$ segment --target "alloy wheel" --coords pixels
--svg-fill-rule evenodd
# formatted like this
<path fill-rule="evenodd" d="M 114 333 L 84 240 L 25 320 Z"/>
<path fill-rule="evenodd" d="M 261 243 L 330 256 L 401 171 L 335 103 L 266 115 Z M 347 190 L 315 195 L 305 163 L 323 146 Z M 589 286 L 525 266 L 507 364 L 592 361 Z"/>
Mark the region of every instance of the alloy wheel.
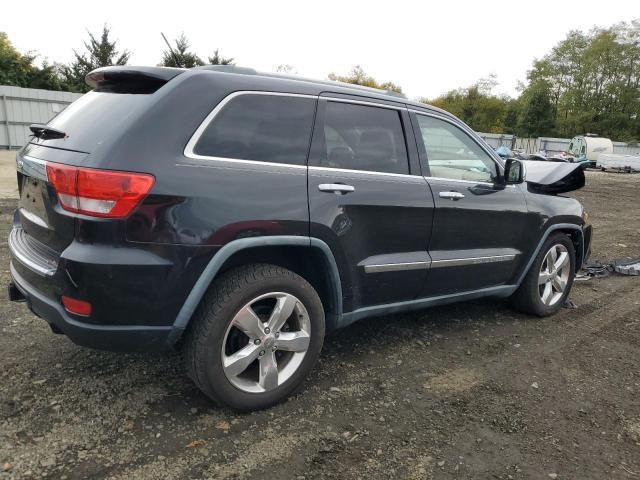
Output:
<path fill-rule="evenodd" d="M 258 296 L 249 302 L 237 312 L 226 331 L 222 346 L 222 363 L 225 376 L 236 388 L 249 393 L 262 393 L 275 389 L 287 381 L 298 369 L 302 363 L 310 344 L 311 324 L 307 310 L 300 300 L 291 294 L 280 292 L 272 292 Z"/>
<path fill-rule="evenodd" d="M 568 284 L 571 267 L 570 259 L 568 249 L 563 244 L 554 244 L 548 251 L 543 260 L 539 274 L 538 283 L 540 298 L 543 304 L 547 306 L 553 306 L 561 299 L 566 289 Z"/>

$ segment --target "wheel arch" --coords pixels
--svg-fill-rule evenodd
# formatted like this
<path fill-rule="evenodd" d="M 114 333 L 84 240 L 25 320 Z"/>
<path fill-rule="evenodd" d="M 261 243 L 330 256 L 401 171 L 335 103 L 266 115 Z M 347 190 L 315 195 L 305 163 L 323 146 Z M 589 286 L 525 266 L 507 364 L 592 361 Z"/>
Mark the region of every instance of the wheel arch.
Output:
<path fill-rule="evenodd" d="M 517 278 L 516 285 L 519 286 L 524 279 L 536 258 L 542 247 L 552 233 L 564 233 L 571 238 L 575 248 L 576 256 L 575 261 L 576 271 L 580 269 L 584 260 L 585 253 L 584 250 L 584 234 L 581 225 L 565 223 L 557 223 L 547 228 L 530 257 L 529 260 L 523 270 Z"/>
<path fill-rule="evenodd" d="M 228 243 L 219 250 L 209 262 L 191 290 L 177 315 L 167 339 L 168 345 L 173 346 L 179 341 L 190 322 L 205 293 L 216 278 L 233 268 L 250 263 L 265 263 L 274 264 L 291 270 L 305 278 L 318 292 L 325 310 L 325 319 L 328 330 L 337 326 L 342 313 L 342 288 L 338 267 L 331 251 L 327 244 L 319 239 L 300 236 L 266 236 L 239 239 Z"/>

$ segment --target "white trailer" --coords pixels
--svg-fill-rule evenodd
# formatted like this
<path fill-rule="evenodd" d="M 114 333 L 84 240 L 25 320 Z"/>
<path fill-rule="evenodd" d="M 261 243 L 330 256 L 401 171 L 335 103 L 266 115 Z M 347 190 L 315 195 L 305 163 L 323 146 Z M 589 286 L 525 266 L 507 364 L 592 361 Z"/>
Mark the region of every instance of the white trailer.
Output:
<path fill-rule="evenodd" d="M 603 137 L 599 137 L 591 134 L 587 134 L 583 136 L 577 136 L 572 139 L 569 146 L 569 153 L 575 158 L 574 162 L 579 163 L 587 163 L 587 166 L 595 167 L 600 154 L 613 154 L 613 143 L 610 139 Z"/>
<path fill-rule="evenodd" d="M 604 170 L 613 169 L 630 171 L 628 170 L 640 171 L 640 155 L 628 155 L 608 153 L 603 153 L 598 156 L 597 167 Z"/>

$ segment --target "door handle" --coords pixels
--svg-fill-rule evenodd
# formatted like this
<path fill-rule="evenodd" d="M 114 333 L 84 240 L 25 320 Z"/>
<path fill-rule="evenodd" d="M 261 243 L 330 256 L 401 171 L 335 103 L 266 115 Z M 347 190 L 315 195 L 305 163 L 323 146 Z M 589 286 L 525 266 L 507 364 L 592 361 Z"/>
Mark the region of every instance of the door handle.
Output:
<path fill-rule="evenodd" d="M 439 192 L 439 197 L 442 198 L 454 200 L 459 200 L 465 197 L 465 195 L 459 192 L 453 191 L 442 191 L 444 192 Z"/>
<path fill-rule="evenodd" d="M 318 190 L 323 192 L 327 192 L 334 193 L 338 195 L 343 195 L 355 191 L 355 188 L 351 185 L 342 184 L 338 183 L 333 183 L 329 184 L 318 184 Z"/>

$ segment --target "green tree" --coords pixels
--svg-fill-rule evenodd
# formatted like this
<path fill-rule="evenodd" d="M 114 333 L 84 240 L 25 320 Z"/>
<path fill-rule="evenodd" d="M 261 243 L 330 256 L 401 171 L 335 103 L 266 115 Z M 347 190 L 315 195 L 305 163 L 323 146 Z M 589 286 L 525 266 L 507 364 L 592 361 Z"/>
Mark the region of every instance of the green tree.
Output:
<path fill-rule="evenodd" d="M 109 37 L 110 33 L 109 27 L 105 24 L 98 39 L 92 32 L 87 32 L 89 36 L 89 40 L 84 43 L 84 52 L 73 51 L 75 59 L 72 63 L 61 67 L 61 71 L 64 81 L 64 83 L 68 90 L 76 92 L 86 92 L 90 89 L 85 82 L 85 76 L 93 70 L 97 68 L 114 65 L 126 65 L 132 53 L 127 50 L 120 52 L 117 48 L 117 41 L 111 41 Z"/>
<path fill-rule="evenodd" d="M 638 138 L 640 134 L 639 118 L 640 112 L 640 18 L 627 23 L 621 23 L 608 28 L 595 28 L 588 32 L 572 31 L 543 58 L 534 62 L 533 69 L 527 74 L 534 91 L 539 91 L 539 81 L 548 85 L 549 98 L 555 110 L 554 117 L 556 135 L 567 137 L 586 132 L 593 132 L 619 140 Z"/>
<path fill-rule="evenodd" d="M 30 54 L 24 55 L 16 50 L 8 38 L 6 33 L 0 31 L 0 84 L 24 87 L 28 87 L 31 77 L 33 68 L 32 64 L 36 56 Z"/>
<path fill-rule="evenodd" d="M 190 47 L 190 44 L 183 32 L 177 39 L 174 39 L 174 47 L 164 51 L 162 55 L 161 66 L 183 68 L 191 68 L 204 65 L 204 63 L 200 57 L 194 53 L 189 51 Z M 216 49 L 215 55 L 216 57 L 218 53 Z"/>
<path fill-rule="evenodd" d="M 17 86 L 28 88 L 35 88 L 51 90 L 61 90 L 62 86 L 59 71 L 59 66 L 50 64 L 45 60 L 40 68 L 34 64 L 37 55 L 31 52 L 26 54 L 22 54 L 15 49 L 4 32 L 0 32 L 0 84 Z"/>
<path fill-rule="evenodd" d="M 517 117 L 516 132 L 519 136 L 532 137 L 549 136 L 554 134 L 555 120 L 555 108 L 552 102 L 552 94 L 550 85 L 543 81 L 537 81 L 531 83 L 523 92 L 520 99 L 521 106 L 520 111 Z"/>
<path fill-rule="evenodd" d="M 365 73 L 362 67 L 357 65 L 345 76 L 341 76 L 331 73 L 327 76 L 331 80 L 360 85 L 368 87 L 394 91 L 402 94 L 402 88 L 390 81 L 381 83 L 376 80 L 371 76 Z"/>
<path fill-rule="evenodd" d="M 219 51 L 220 50 L 216 49 L 213 56 L 209 56 L 208 61 L 210 65 L 235 65 L 233 61 L 235 59 L 233 58 L 226 58 L 219 55 Z"/>
<path fill-rule="evenodd" d="M 461 119 L 476 131 L 492 133 L 505 133 L 504 121 L 511 100 L 507 97 L 494 95 L 492 92 L 497 83 L 494 75 L 481 79 L 471 86 L 450 91 L 441 96 L 434 99 L 421 99 L 422 102 L 427 103 L 447 111 Z"/>

